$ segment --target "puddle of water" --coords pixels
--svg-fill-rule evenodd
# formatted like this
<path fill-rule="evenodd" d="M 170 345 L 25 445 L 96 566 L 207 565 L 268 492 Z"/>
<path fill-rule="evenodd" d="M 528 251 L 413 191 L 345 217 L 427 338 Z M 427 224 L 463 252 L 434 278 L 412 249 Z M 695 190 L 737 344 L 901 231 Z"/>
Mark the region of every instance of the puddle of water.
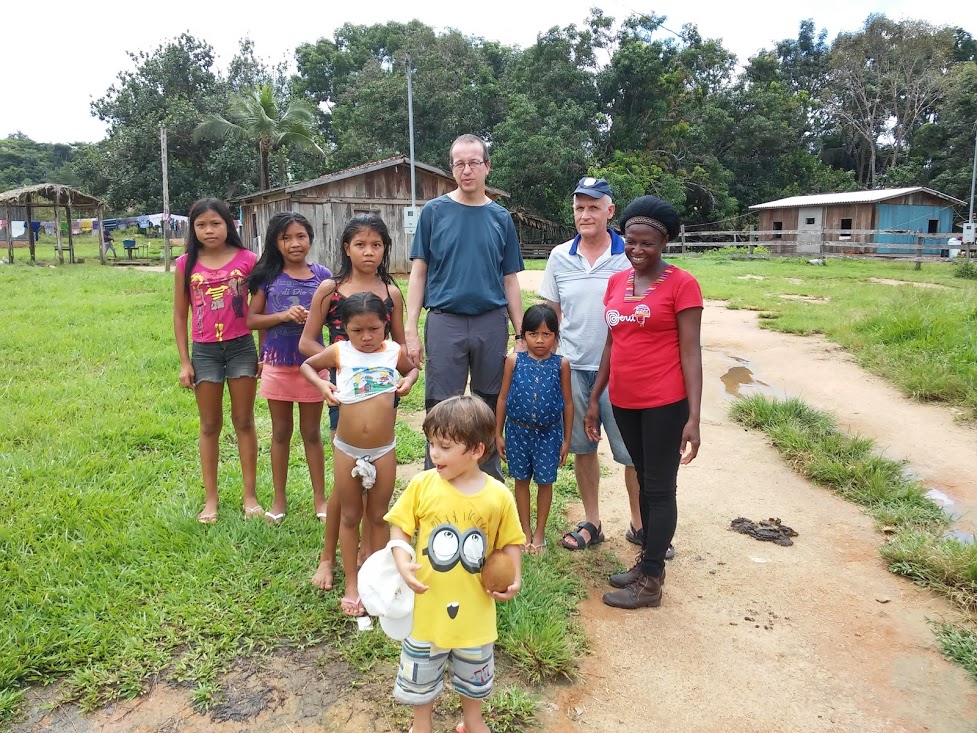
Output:
<path fill-rule="evenodd" d="M 958 504 L 951 496 L 936 488 L 931 488 L 924 495 L 939 506 L 951 521 L 951 528 L 944 534 L 944 538 L 952 538 L 964 543 L 974 543 L 977 530 L 977 508 Z"/>
<path fill-rule="evenodd" d="M 720 378 L 724 385 L 726 398 L 731 400 L 743 396 L 760 393 L 780 399 L 786 399 L 786 394 L 780 390 L 776 390 L 767 383 L 754 377 L 754 371 L 750 368 L 751 362 L 747 359 L 729 354 L 724 354 L 727 359 L 737 365 L 730 368 Z"/>

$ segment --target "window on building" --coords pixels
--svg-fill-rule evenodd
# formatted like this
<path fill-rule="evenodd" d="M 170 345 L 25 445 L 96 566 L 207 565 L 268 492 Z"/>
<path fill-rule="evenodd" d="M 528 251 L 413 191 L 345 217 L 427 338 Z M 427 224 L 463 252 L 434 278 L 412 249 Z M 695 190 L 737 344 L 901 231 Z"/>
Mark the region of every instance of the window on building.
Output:
<path fill-rule="evenodd" d="M 851 230 L 853 220 L 850 218 L 844 218 L 840 220 L 840 229 L 845 230 Z M 850 240 L 852 235 L 848 234 L 841 234 L 840 237 L 841 240 Z"/>
<path fill-rule="evenodd" d="M 783 221 L 772 221 L 774 231 L 779 232 L 783 230 Z M 782 239 L 783 234 L 778 233 L 773 234 L 774 239 Z"/>
<path fill-rule="evenodd" d="M 815 223 L 815 218 L 813 217 L 807 217 L 805 221 L 806 221 L 806 225 L 814 225 Z"/>
<path fill-rule="evenodd" d="M 939 232 L 939 223 L 940 223 L 938 219 L 929 219 L 928 222 L 928 227 L 927 234 L 935 234 Z"/>

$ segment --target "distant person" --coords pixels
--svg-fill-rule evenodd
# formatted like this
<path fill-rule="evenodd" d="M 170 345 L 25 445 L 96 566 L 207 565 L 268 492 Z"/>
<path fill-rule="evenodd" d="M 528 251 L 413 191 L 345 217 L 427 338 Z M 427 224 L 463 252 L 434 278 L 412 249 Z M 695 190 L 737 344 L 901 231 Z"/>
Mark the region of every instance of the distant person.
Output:
<path fill-rule="evenodd" d="M 372 292 L 382 299 L 385 305 L 391 338 L 399 344 L 405 344 L 404 327 L 404 299 L 401 290 L 389 272 L 389 263 L 392 240 L 385 222 L 376 214 L 357 214 L 349 220 L 341 235 L 340 264 L 335 276 L 322 282 L 315 292 L 299 345 L 300 352 L 308 358 L 327 348 L 322 343 L 324 326 L 328 327 L 330 344 L 349 339 L 342 322 L 341 309 L 346 299 L 357 292 Z M 324 544 L 317 569 L 310 582 L 324 591 L 332 588 L 340 521 L 339 492 L 332 491 L 326 504 L 316 507 L 316 515 L 325 525 Z M 330 430 L 333 438 L 339 422 L 340 408 L 336 405 L 329 405 Z M 364 559 L 372 553 L 368 534 L 364 534 L 361 541 L 360 557 Z"/>
<path fill-rule="evenodd" d="M 108 250 L 112 250 L 113 258 L 118 259 L 111 233 L 105 229 L 103 224 L 102 234 L 103 248 L 103 256 L 107 256 Z"/>
<path fill-rule="evenodd" d="M 680 218 L 672 205 L 653 196 L 641 196 L 624 209 L 620 220 L 631 268 L 610 276 L 604 300 L 608 331 L 600 365 L 584 421 L 590 439 L 599 440 L 599 396 L 607 386 L 615 418 L 637 472 L 644 533 L 642 549 L 630 570 L 610 576 L 610 584 L 619 590 L 604 594 L 603 601 L 610 606 L 627 609 L 660 606 L 665 575 L 665 560 L 677 523 L 677 474 L 679 466 L 695 459 L 700 445 L 700 419 L 702 376 L 700 336 L 703 301 L 700 286 L 692 275 L 663 260 L 665 245 L 679 233 Z"/>
<path fill-rule="evenodd" d="M 427 360 L 425 379 L 425 409 L 429 411 L 441 400 L 463 394 L 470 383 L 471 392 L 482 398 L 492 410 L 496 409 L 509 337 L 506 315 L 511 320 L 516 340 L 521 337 L 522 304 L 518 273 L 524 268 L 519 243 L 510 214 L 486 195 L 486 179 L 491 169 L 487 144 L 475 135 L 462 135 L 453 142 L 449 150 L 451 170 L 458 187 L 453 191 L 427 202 L 421 211 L 410 251 L 412 263 L 408 286 L 406 334 L 408 353 L 419 367 Z M 501 463 L 497 452 L 491 447 L 487 458 L 481 465 L 482 470 L 502 481 Z M 428 309 L 422 348 L 418 332 L 421 306 Z M 425 455 L 425 468 L 433 467 L 429 455 Z M 524 350 L 518 340 L 518 350 Z"/>
<path fill-rule="evenodd" d="M 496 601 L 510 601 L 521 589 L 521 550 L 524 539 L 512 495 L 503 484 L 480 470 L 479 462 L 491 451 L 495 433 L 495 419 L 491 410 L 475 395 L 453 397 L 434 406 L 427 414 L 423 427 L 436 468 L 417 473 L 385 518 L 389 521 L 391 539 L 414 546 L 416 561 L 403 546 L 390 548 L 404 583 L 415 592 L 412 626 L 403 642 L 399 668 L 393 691 L 395 700 L 413 707 L 413 730 L 417 733 L 431 732 L 434 703 L 443 690 L 446 671 L 450 670 L 453 690 L 460 695 L 463 721 L 455 730 L 467 733 L 489 733 L 483 717 L 482 703 L 492 692 L 495 674 L 494 643 L 497 638 Z M 514 577 L 504 592 L 485 590 L 481 581 L 484 561 L 499 549 L 510 559 Z"/>
<path fill-rule="evenodd" d="M 545 533 L 558 467 L 565 462 L 570 445 L 574 406 L 571 393 L 570 363 L 562 356 L 554 352 L 559 336 L 558 318 L 554 310 L 546 304 L 537 304 L 527 309 L 522 319 L 522 339 L 528 350 L 507 355 L 497 412 L 496 433 L 497 450 L 508 465 L 508 472 L 515 482 L 515 495 L 520 521 L 525 537 L 525 549 L 531 554 L 541 554 L 546 548 Z M 530 483 L 534 479 L 537 485 L 537 524 L 532 527 Z"/>
<path fill-rule="evenodd" d="M 274 500 L 265 517 L 270 523 L 278 524 L 284 520 L 287 509 L 286 487 L 293 425 L 294 403 L 298 403 L 300 429 L 313 492 L 314 507 L 325 508 L 324 457 L 320 426 L 324 397 L 300 374 L 300 367 L 305 358 L 299 350 L 299 343 L 315 291 L 321 282 L 331 277 L 331 272 L 319 263 L 308 263 L 307 258 L 314 236 L 313 226 L 303 215 L 290 211 L 276 213 L 270 219 L 264 240 L 266 245 L 249 278 L 249 288 L 252 295 L 247 318 L 249 328 L 259 330 L 261 347 L 259 362 L 260 384 L 259 394 L 267 399 L 272 426 L 271 459 Z"/>
<path fill-rule="evenodd" d="M 214 524 L 218 517 L 218 475 L 219 439 L 223 424 L 223 395 L 225 381 L 230 394 L 232 423 L 235 429 L 243 483 L 243 511 L 246 519 L 265 514 L 256 496 L 257 438 L 254 417 L 254 405 L 258 367 L 255 343 L 247 324 L 248 304 L 247 280 L 256 263 L 256 255 L 245 248 L 233 227 L 228 205 L 217 198 L 203 198 L 191 206 L 185 254 L 175 260 L 174 328 L 181 365 L 179 379 L 182 386 L 194 390 L 200 419 L 199 445 L 206 503 L 197 517 L 199 523 Z M 193 351 L 188 348 L 188 320 Z"/>
<path fill-rule="evenodd" d="M 389 529 L 384 517 L 389 507 L 396 477 L 395 396 L 406 396 L 420 374 L 403 346 L 390 340 L 386 306 L 380 297 L 370 292 L 360 292 L 345 298 L 340 315 L 349 340 L 337 342 L 306 360 L 302 366 L 302 373 L 330 404 L 342 404 L 333 445 L 334 493 L 338 493 L 341 517 L 339 539 L 345 577 L 345 588 L 340 604 L 343 614 L 355 617 L 366 616 L 358 591 L 358 559 L 361 521 L 371 547 L 384 547 L 389 539 Z M 335 384 L 321 378 L 320 371 L 335 369 Z"/>

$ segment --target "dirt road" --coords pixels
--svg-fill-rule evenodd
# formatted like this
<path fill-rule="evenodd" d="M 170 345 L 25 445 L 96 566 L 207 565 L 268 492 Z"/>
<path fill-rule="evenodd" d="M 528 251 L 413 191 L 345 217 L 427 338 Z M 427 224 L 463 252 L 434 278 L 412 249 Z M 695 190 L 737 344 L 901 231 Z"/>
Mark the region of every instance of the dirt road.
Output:
<path fill-rule="evenodd" d="M 911 403 L 887 384 L 858 368 L 846 353 L 823 339 L 794 337 L 758 329 L 755 314 L 708 303 L 703 322 L 704 376 L 702 448 L 695 462 L 681 470 L 676 559 L 670 563 L 662 608 L 629 612 L 604 607 L 597 587 L 580 610 L 593 652 L 582 660 L 580 682 L 549 690 L 541 721 L 546 733 L 655 731 L 801 733 L 826 731 L 974 733 L 977 729 L 977 684 L 938 653 L 927 620 L 953 617 L 944 601 L 887 572 L 877 553 L 882 537 L 859 509 L 793 474 L 762 435 L 733 425 L 727 414 L 731 393 L 748 391 L 751 379 L 833 413 L 842 427 L 875 438 L 890 457 L 907 459 L 923 479 L 954 500 L 965 516 L 959 527 L 972 532 L 977 512 L 977 487 L 966 478 L 977 475 L 977 431 L 957 425 L 948 409 Z M 200 716 L 189 707 L 189 691 L 163 687 L 137 700 L 84 716 L 69 708 L 46 713 L 34 704 L 31 719 L 14 730 L 157 731 L 380 731 L 372 711 L 383 705 L 356 691 L 356 700 L 337 698 L 333 680 L 343 672 L 307 651 L 272 660 L 260 669 L 236 669 L 227 686 L 230 703 L 217 715 Z M 603 479 L 602 513 L 609 547 L 628 560 L 634 548 L 623 541 L 628 515 L 622 477 L 617 470 Z M 726 529 L 737 515 L 752 518 L 780 517 L 800 533 L 792 548 L 760 543 Z M 540 273 L 526 272 L 523 288 L 536 290 Z"/>
<path fill-rule="evenodd" d="M 776 393 L 794 395 L 835 415 L 841 427 L 875 438 L 889 456 L 906 459 L 925 481 L 956 500 L 958 510 L 968 513 L 958 525 L 971 531 L 977 514 L 977 489 L 965 479 L 977 470 L 977 431 L 956 425 L 948 409 L 911 403 L 889 385 L 859 369 L 845 352 L 822 338 L 799 338 L 758 329 L 754 312 L 729 310 L 710 302 L 703 320 L 704 376 L 702 447 L 696 462 L 680 470 L 677 557 L 670 564 L 662 608 L 624 613 L 603 606 L 598 588 L 581 610 L 594 651 L 582 665 L 583 684 L 563 690 L 550 708 L 546 731 L 791 731 L 934 731 L 960 733 L 977 731 L 977 684 L 938 653 L 927 619 L 953 617 L 945 602 L 886 571 L 877 553 L 881 538 L 868 518 L 855 507 L 793 474 L 761 434 L 745 431 L 726 416 L 731 392 L 751 390 L 750 377 Z M 602 515 L 611 546 L 624 559 L 634 555 L 623 539 L 629 515 L 620 471 L 603 480 Z M 725 529 L 737 515 L 752 518 L 780 517 L 801 534 L 792 548 L 759 542 Z"/>

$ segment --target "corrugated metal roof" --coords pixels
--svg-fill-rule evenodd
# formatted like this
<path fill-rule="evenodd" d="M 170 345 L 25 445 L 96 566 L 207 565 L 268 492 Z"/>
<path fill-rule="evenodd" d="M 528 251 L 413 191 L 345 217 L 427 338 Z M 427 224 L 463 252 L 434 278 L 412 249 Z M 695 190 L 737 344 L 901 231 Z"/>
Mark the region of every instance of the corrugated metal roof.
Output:
<path fill-rule="evenodd" d="M 229 203 L 243 203 L 248 202 L 252 199 L 276 193 L 293 193 L 325 184 L 396 165 L 409 164 L 410 160 L 407 156 L 400 155 L 355 166 L 328 174 L 312 180 L 251 193 L 229 199 Z M 415 167 L 446 179 L 453 180 L 452 175 L 443 169 L 415 160 Z M 486 192 L 498 196 L 511 197 L 507 191 L 486 185 Z"/>
<path fill-rule="evenodd" d="M 923 187 L 915 187 L 845 192 L 804 196 L 795 196 L 750 206 L 750 210 L 820 206 L 839 204 L 866 203 L 876 203 L 918 192 L 924 192 L 946 200 L 957 205 L 963 205 L 965 202 L 934 190 Z"/>

